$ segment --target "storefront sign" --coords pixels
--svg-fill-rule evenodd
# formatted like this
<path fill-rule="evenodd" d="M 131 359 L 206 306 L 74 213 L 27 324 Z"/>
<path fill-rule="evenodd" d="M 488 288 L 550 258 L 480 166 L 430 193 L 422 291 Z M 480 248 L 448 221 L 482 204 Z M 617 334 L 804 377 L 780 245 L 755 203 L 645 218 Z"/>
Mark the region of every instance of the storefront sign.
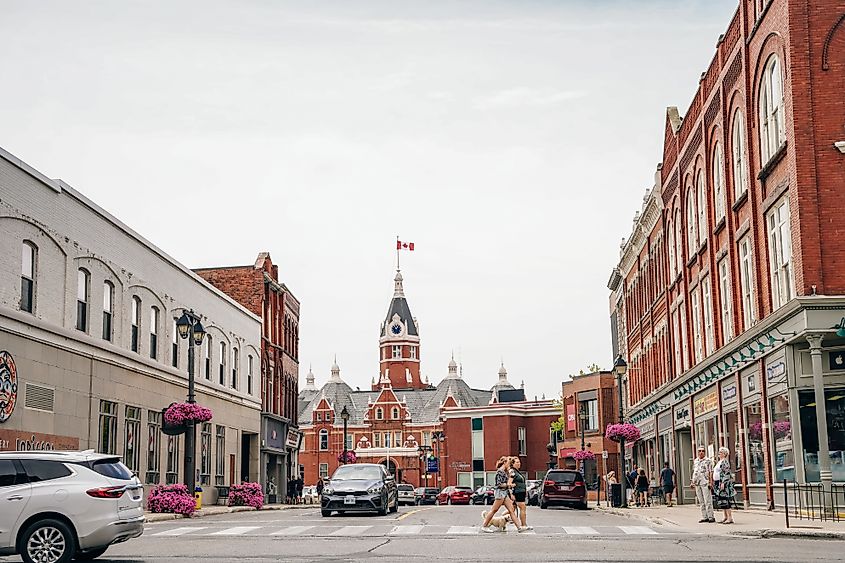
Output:
<path fill-rule="evenodd" d="M 841 351 L 835 352 L 829 352 L 829 362 L 830 370 L 834 371 L 839 370 L 845 370 L 845 352 Z"/>
<path fill-rule="evenodd" d="M 9 352 L 5 351 L 0 351 L 0 423 L 3 423 L 10 418 L 14 409 L 17 398 L 18 383 L 17 379 L 16 366 L 13 358 Z"/>
<path fill-rule="evenodd" d="M 766 371 L 767 375 L 767 379 L 770 384 L 774 382 L 778 382 L 777 380 L 785 375 L 786 371 L 785 366 L 785 362 L 781 360 L 772 364 L 767 367 Z"/>
<path fill-rule="evenodd" d="M 675 418 L 676 422 L 688 422 L 690 418 L 690 415 L 688 407 L 678 408 L 675 412 Z"/>
<path fill-rule="evenodd" d="M 567 431 L 576 431 L 576 420 L 575 405 L 573 404 L 566 405 L 567 419 Z"/>
<path fill-rule="evenodd" d="M 732 384 L 727 386 L 723 387 L 722 392 L 722 396 L 724 401 L 728 401 L 735 398 L 737 394 L 736 384 Z"/>
<path fill-rule="evenodd" d="M 693 407 L 695 416 L 697 417 L 717 409 L 718 407 L 718 396 L 715 390 L 694 401 Z"/>
<path fill-rule="evenodd" d="M 51 451 L 58 450 L 62 451 L 75 450 L 79 450 L 79 438 L 73 437 L 38 433 L 8 430 L 0 430 L 0 451 Z"/>
<path fill-rule="evenodd" d="M 756 374 L 752 374 L 747 376 L 747 384 L 748 390 L 749 392 L 757 390 L 756 389 Z"/>
<path fill-rule="evenodd" d="M 267 448 L 278 450 L 283 450 L 285 446 L 284 444 L 287 433 L 286 426 L 284 423 L 273 418 L 267 417 L 263 417 L 264 427 L 263 446 Z"/>
<path fill-rule="evenodd" d="M 458 461 L 460 462 L 454 462 L 450 463 L 450 467 L 453 469 L 460 471 L 468 471 L 471 467 L 469 463 L 462 461 Z"/>
<path fill-rule="evenodd" d="M 290 449 L 299 449 L 300 441 L 302 434 L 298 431 L 294 429 L 290 429 L 287 434 L 287 438 L 285 444 L 286 447 Z"/>
<path fill-rule="evenodd" d="M 670 429 L 672 424 L 671 413 L 667 412 L 658 416 L 658 432 L 662 433 Z"/>
<path fill-rule="evenodd" d="M 655 424 L 653 419 L 644 422 L 638 425 L 640 429 L 642 438 L 651 437 L 654 433 Z"/>

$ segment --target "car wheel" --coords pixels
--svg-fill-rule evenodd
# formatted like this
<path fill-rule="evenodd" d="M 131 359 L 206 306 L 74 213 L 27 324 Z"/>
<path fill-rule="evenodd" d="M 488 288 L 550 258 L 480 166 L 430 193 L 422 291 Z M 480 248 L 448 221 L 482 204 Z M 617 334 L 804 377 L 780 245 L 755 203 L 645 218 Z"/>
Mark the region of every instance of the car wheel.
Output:
<path fill-rule="evenodd" d="M 493 500 L 488 498 L 489 499 L 485 499 L 485 505 L 491 505 L 493 504 Z"/>
<path fill-rule="evenodd" d="M 326 517 L 327 517 L 331 516 L 332 512 L 331 510 L 321 509 L 321 516 Z"/>
<path fill-rule="evenodd" d="M 397 497 L 395 497 L 394 500 L 393 504 L 389 509 L 391 513 L 394 513 L 398 511 L 399 502 Z"/>
<path fill-rule="evenodd" d="M 390 498 L 385 495 L 381 500 L 380 508 L 377 511 L 378 515 L 380 516 L 384 516 L 387 514 L 388 510 L 388 505 L 389 499 Z"/>
<path fill-rule="evenodd" d="M 52 519 L 46 519 L 32 523 L 20 538 L 19 549 L 21 557 L 25 563 L 65 563 L 71 561 L 76 552 L 76 544 L 74 535 L 68 525 L 61 521 Z"/>
<path fill-rule="evenodd" d="M 548 505 L 548 503 L 541 501 L 539 503 L 539 508 L 542 509 L 547 509 Z"/>
<path fill-rule="evenodd" d="M 584 510 L 588 509 L 588 503 L 585 501 L 577 504 L 576 505 L 577 508 L 583 510 Z"/>
<path fill-rule="evenodd" d="M 105 546 L 100 548 L 89 550 L 85 552 L 81 552 L 76 554 L 74 558 L 75 561 L 90 561 L 104 554 L 107 550 L 109 546 Z"/>

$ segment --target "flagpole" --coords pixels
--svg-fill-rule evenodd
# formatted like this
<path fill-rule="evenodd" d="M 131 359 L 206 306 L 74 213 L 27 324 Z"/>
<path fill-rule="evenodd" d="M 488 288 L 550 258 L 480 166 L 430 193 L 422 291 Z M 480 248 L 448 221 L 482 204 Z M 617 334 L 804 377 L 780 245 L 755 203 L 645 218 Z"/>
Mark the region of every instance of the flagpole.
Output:
<path fill-rule="evenodd" d="M 397 242 L 396 246 L 397 262 L 397 271 L 400 271 L 400 255 L 399 238 L 400 237 L 396 236 L 396 240 Z"/>

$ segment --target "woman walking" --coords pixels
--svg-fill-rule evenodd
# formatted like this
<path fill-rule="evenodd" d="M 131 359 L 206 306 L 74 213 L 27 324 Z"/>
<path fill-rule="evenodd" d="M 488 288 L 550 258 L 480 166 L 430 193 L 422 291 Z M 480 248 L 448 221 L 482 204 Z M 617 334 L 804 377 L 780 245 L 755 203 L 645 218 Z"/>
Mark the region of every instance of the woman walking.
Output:
<path fill-rule="evenodd" d="M 508 474 L 509 470 L 509 459 L 506 455 L 499 458 L 496 464 L 496 470 L 494 496 L 494 502 L 487 514 L 481 528 L 483 532 L 493 533 L 497 530 L 489 524 L 499 509 L 504 505 L 510 516 L 512 521 L 517 527 L 518 531 L 522 533 L 523 529 L 519 524 L 510 495 L 510 491 L 513 486 L 512 481 Z"/>
<path fill-rule="evenodd" d="M 646 506 L 647 502 L 647 494 L 649 490 L 649 481 L 643 468 L 640 468 L 636 481 L 637 506 Z"/>
<path fill-rule="evenodd" d="M 724 517 L 721 524 L 733 524 L 732 513 L 731 507 L 735 494 L 734 480 L 728 457 L 730 453 L 728 448 L 723 446 L 719 448 L 718 454 L 719 460 L 716 464 L 713 471 L 714 489 L 716 504 L 715 508 L 723 510 Z"/>
<path fill-rule="evenodd" d="M 520 523 L 520 527 L 525 530 L 533 530 L 533 527 L 527 525 L 526 502 L 527 489 L 524 475 L 519 471 L 521 466 L 521 460 L 517 457 L 510 457 L 510 473 L 511 479 L 514 485 L 513 492 L 514 502 L 516 506 Z"/>

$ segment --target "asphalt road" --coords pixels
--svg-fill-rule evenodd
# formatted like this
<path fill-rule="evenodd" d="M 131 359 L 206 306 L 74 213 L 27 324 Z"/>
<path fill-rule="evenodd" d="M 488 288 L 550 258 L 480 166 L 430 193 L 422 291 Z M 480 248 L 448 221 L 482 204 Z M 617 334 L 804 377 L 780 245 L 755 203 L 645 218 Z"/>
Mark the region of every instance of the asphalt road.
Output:
<path fill-rule="evenodd" d="M 755 561 L 840 561 L 845 542 L 813 539 L 769 539 L 707 536 L 706 530 L 689 530 L 646 524 L 637 520 L 592 510 L 548 509 L 529 508 L 528 517 L 534 531 L 519 534 L 512 526 L 507 531 L 490 534 L 478 533 L 483 506 L 402 507 L 398 513 L 383 517 L 363 515 L 335 515 L 324 519 L 316 509 L 306 509 L 235 513 L 193 520 L 178 520 L 149 524 L 141 538 L 114 546 L 98 561 L 158 563 L 168 561 L 213 563 L 235 561 L 242 563 L 277 561 L 474 561 L 588 561 L 593 563 L 609 561 Z M 0 558 L 3 563 L 19 558 Z"/>

